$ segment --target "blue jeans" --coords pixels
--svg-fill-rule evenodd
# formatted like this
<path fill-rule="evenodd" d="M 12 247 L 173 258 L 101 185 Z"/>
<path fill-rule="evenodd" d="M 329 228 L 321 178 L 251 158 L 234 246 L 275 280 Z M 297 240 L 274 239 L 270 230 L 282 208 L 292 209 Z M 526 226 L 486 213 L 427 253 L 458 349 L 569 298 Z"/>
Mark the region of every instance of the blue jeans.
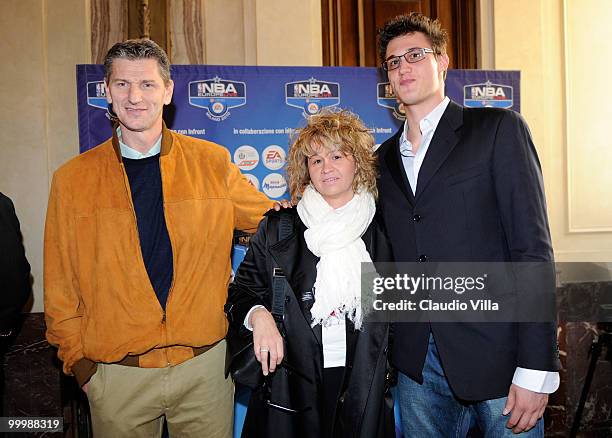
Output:
<path fill-rule="evenodd" d="M 544 422 L 541 418 L 534 428 L 519 435 L 514 434 L 505 426 L 511 415 L 502 416 L 507 397 L 477 402 L 465 402 L 458 399 L 453 393 L 448 383 L 444 373 L 433 337 L 430 335 L 428 351 L 423 370 L 424 381 L 422 385 L 399 372 L 397 389 L 403 436 L 407 438 L 417 438 L 440 437 L 465 438 L 472 424 L 477 426 L 486 438 L 509 437 L 540 438 L 544 437 Z"/>

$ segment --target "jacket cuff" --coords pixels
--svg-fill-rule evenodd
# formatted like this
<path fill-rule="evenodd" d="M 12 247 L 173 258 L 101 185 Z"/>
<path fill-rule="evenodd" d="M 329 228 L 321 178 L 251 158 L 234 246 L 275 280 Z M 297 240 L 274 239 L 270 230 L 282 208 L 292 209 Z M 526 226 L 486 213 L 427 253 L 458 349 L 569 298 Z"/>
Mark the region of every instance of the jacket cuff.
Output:
<path fill-rule="evenodd" d="M 72 367 L 72 371 L 80 387 L 86 384 L 97 370 L 97 363 L 85 358 L 80 358 Z"/>

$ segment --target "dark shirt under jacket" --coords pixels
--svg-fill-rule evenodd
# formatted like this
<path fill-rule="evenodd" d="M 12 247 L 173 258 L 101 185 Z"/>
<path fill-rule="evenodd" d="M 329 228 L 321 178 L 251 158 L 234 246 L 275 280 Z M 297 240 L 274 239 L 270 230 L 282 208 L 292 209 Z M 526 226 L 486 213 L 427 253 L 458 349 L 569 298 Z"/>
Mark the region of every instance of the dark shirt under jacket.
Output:
<path fill-rule="evenodd" d="M 173 277 L 173 262 L 172 249 L 164 214 L 164 209 L 161 174 L 159 159 L 159 154 L 141 159 L 129 159 L 124 157 L 123 161 L 130 185 L 131 194 L 137 221 L 139 238 L 143 260 L 150 280 L 161 306 L 165 309 L 166 303 Z"/>

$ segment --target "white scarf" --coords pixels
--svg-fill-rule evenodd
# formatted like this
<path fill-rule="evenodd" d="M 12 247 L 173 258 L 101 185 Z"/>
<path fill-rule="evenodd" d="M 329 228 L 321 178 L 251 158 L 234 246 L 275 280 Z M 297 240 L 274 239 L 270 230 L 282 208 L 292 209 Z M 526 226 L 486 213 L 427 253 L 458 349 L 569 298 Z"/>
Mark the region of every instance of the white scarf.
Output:
<path fill-rule="evenodd" d="M 316 266 L 317 274 L 314 288 L 315 300 L 311 309 L 312 326 L 319 323 L 326 325 L 330 319 L 346 313 L 357 329 L 361 328 L 363 318 L 361 306 L 361 262 L 373 262 L 361 238 L 375 215 L 375 200 L 370 192 L 358 193 L 344 206 L 337 210 L 333 209 L 310 184 L 305 190 L 297 208 L 298 215 L 307 228 L 303 236 L 310 251 L 321 259 Z"/>

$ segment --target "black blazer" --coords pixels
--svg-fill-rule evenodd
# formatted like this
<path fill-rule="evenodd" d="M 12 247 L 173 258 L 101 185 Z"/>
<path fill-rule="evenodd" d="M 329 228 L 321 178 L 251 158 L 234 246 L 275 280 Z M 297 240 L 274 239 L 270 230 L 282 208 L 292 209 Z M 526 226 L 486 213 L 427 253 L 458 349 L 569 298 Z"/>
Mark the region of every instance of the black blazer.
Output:
<path fill-rule="evenodd" d="M 303 236 L 306 229 L 294 208 L 278 212 L 270 211 L 262 221 L 257 232 L 251 239 L 249 249 L 229 289 L 228 301 L 230 330 L 244 330 L 243 321 L 250 308 L 259 303 L 271 309 L 272 258 L 284 272 L 291 288 L 286 300 L 285 316 L 282 326 L 285 338 L 285 360 L 305 374 L 313 383 L 290 374 L 282 367 L 275 372 L 272 381 L 272 401 L 297 410 L 310 407 L 308 412 L 292 415 L 268 408 L 261 401 L 261 392 L 259 388 L 252 393 L 243 430 L 243 437 L 317 437 L 328 436 L 321 431 L 321 404 L 323 363 L 321 326 L 310 327 L 310 309 L 312 302 L 307 299 L 315 283 L 318 258 L 309 251 Z M 366 318 L 361 331 L 356 331 L 347 319 L 347 360 L 343 385 L 336 410 L 336 422 L 333 436 L 370 438 L 395 435 L 393 424 L 385 431 L 383 420 L 383 402 L 389 325 L 384 323 L 368 323 Z M 375 260 L 390 260 L 391 255 L 383 232 L 374 220 L 363 237 L 366 247 Z M 277 237 L 281 214 L 290 214 L 293 219 L 293 234 L 279 242 Z"/>
<path fill-rule="evenodd" d="M 403 127 L 377 150 L 380 165 L 379 190 L 379 208 L 397 262 L 433 261 L 446 262 L 553 261 L 553 256 L 540 165 L 527 125 L 520 115 L 512 111 L 489 108 L 476 109 L 464 108 L 450 101 L 437 127 L 419 173 L 416 195 L 412 193 L 401 161 L 399 140 Z M 450 386 L 459 397 L 466 400 L 482 400 L 506 396 L 516 367 L 550 371 L 558 369 L 555 323 L 415 323 L 394 325 L 393 363 L 398 369 L 418 381 L 422 381 L 422 370 L 427 349 L 429 333 L 433 333 Z"/>
<path fill-rule="evenodd" d="M 0 333 L 9 331 L 17 325 L 21 311 L 31 293 L 30 278 L 30 265 L 26 259 L 19 224 L 13 204 L 9 198 L 0 192 Z"/>

